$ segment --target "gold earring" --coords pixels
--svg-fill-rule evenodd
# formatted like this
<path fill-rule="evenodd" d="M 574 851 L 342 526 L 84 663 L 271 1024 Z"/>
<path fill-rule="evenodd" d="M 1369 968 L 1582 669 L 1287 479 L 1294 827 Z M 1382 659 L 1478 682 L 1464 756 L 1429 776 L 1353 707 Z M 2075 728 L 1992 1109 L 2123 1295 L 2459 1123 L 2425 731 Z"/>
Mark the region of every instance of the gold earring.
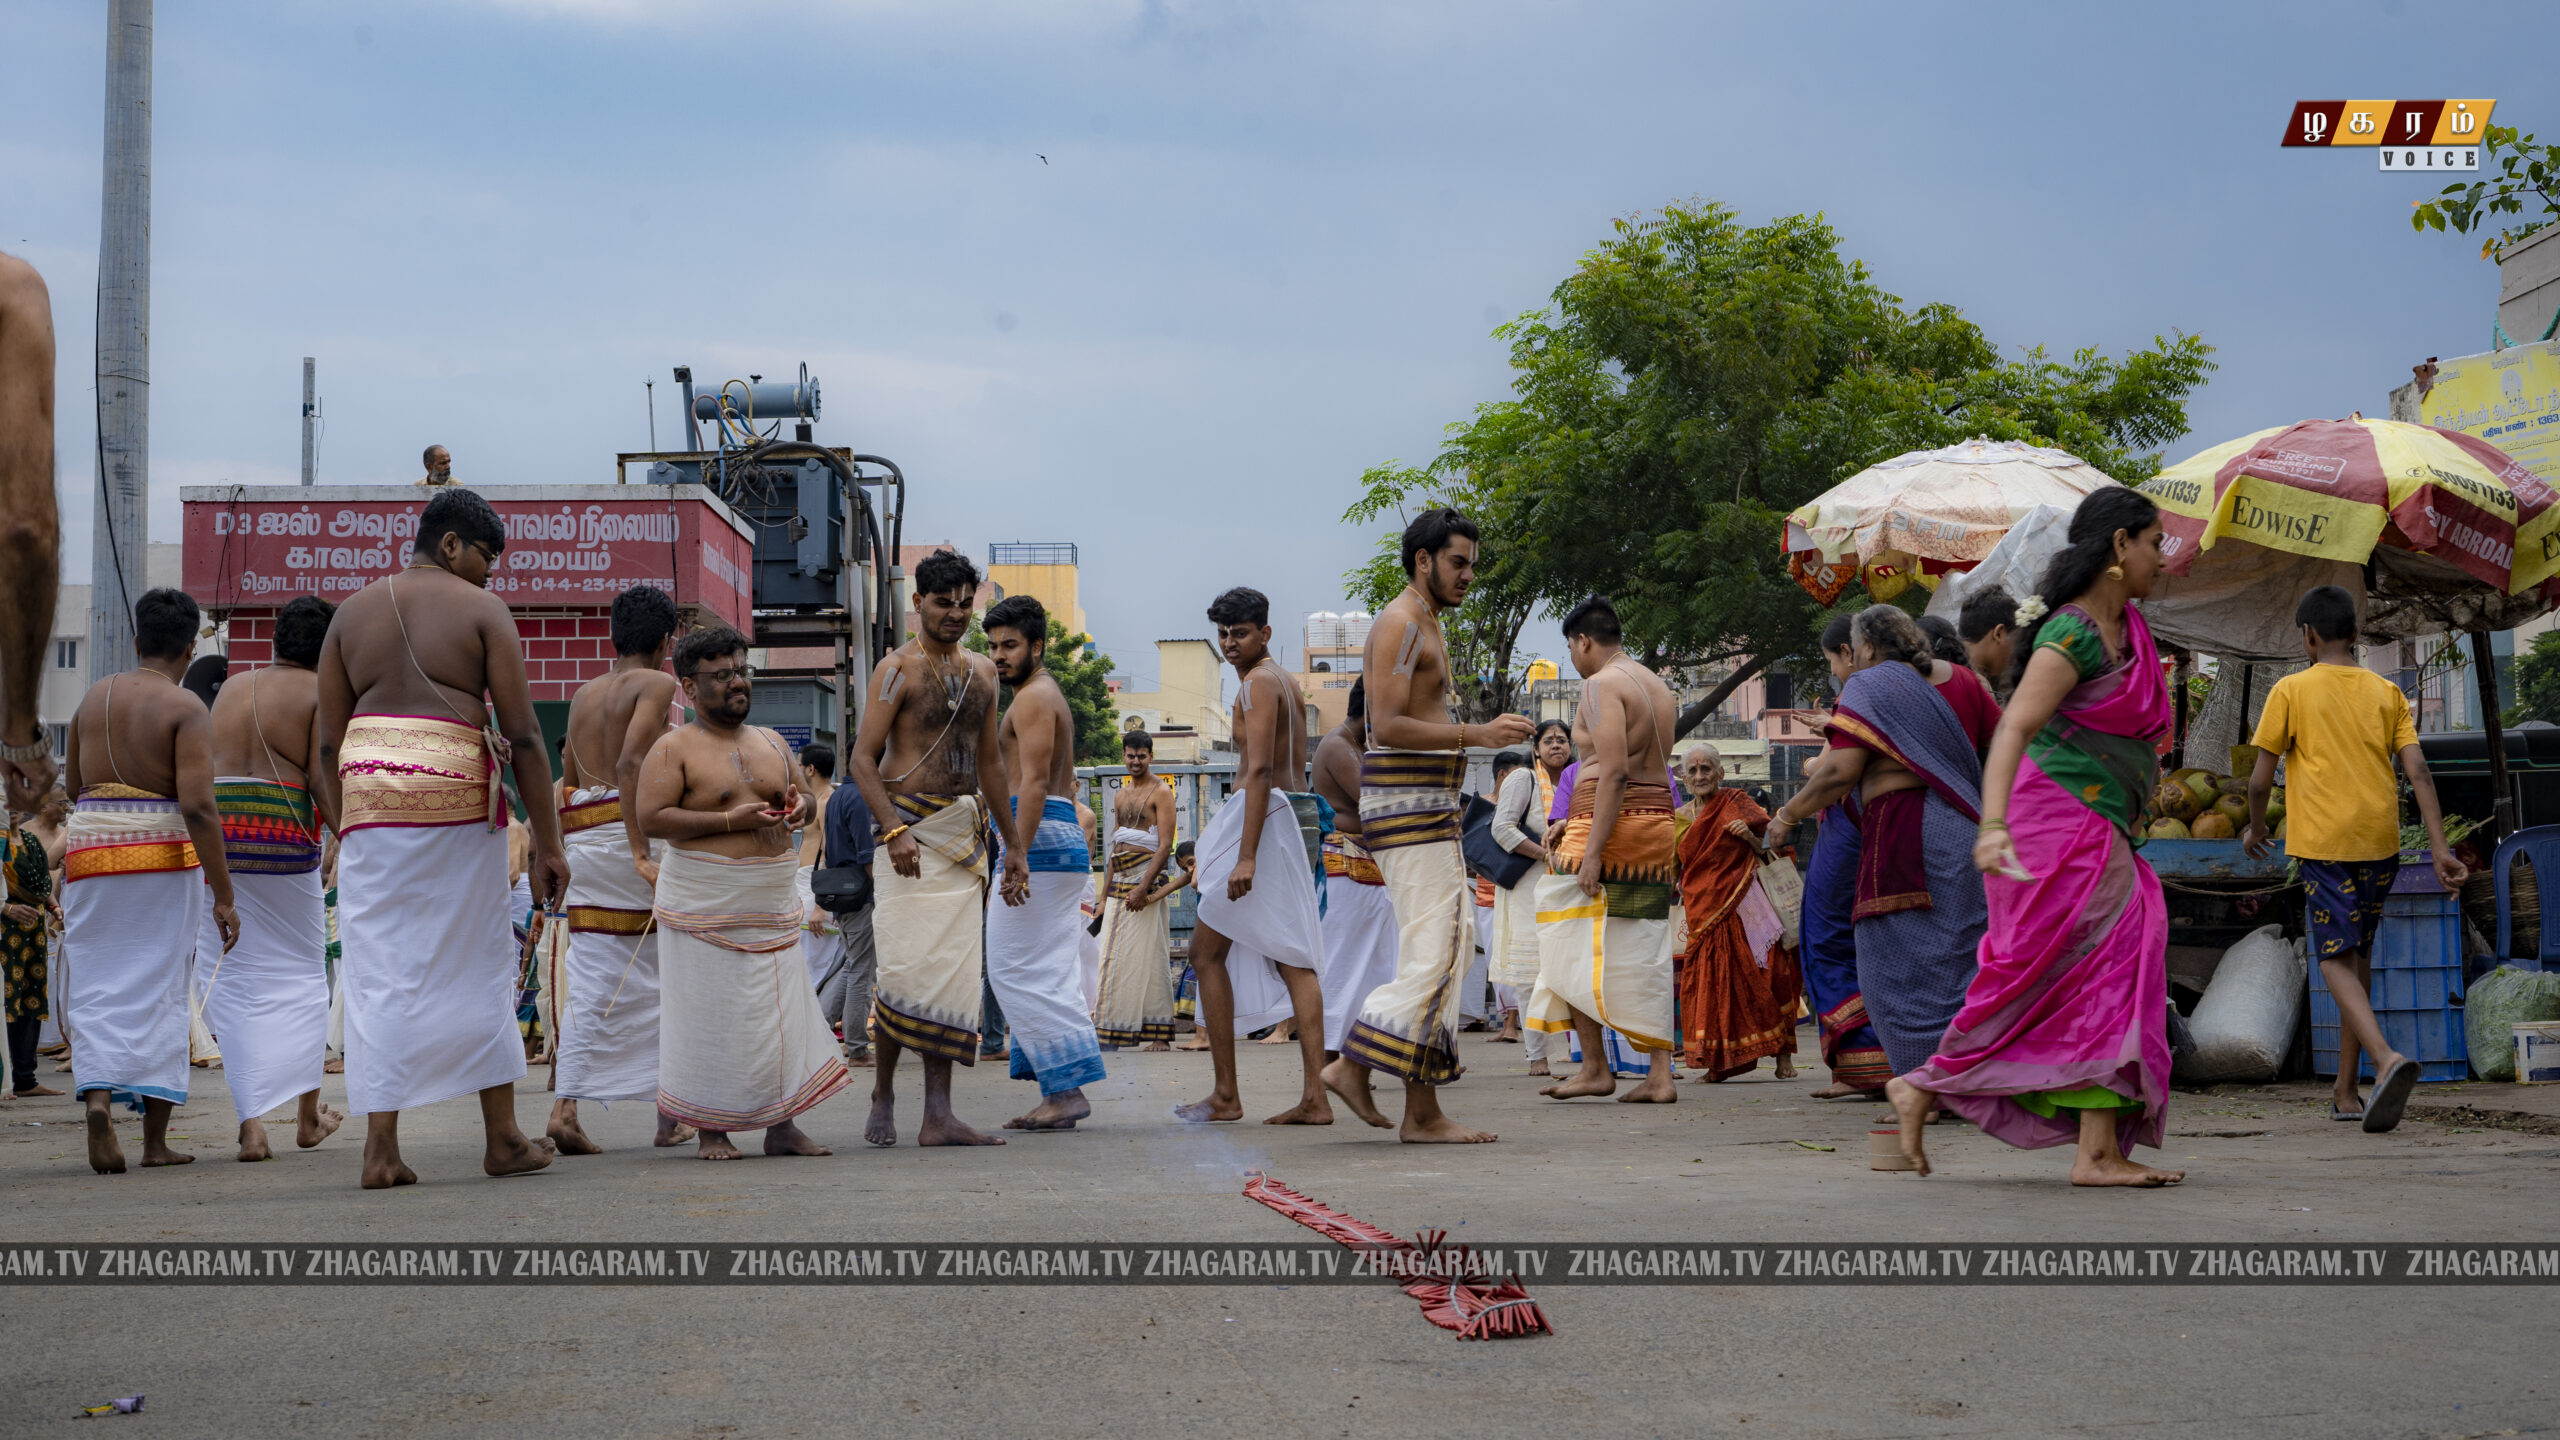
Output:
<path fill-rule="evenodd" d="M 2125 579 L 2125 573 L 2121 565 L 2110 565 L 2105 572 L 2108 578 L 2119 581 Z"/>

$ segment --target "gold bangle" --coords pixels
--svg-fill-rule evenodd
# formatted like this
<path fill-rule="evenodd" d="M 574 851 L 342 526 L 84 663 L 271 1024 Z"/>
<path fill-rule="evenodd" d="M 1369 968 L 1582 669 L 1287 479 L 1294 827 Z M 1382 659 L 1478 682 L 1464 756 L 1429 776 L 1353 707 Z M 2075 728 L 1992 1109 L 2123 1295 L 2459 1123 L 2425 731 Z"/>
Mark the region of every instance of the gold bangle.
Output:
<path fill-rule="evenodd" d="M 2010 830 L 2010 826 L 2006 820 L 1994 817 L 1978 821 L 1978 830 L 1997 828 L 2004 831 Z"/>
<path fill-rule="evenodd" d="M 906 833 L 911 827 L 911 822 L 900 824 L 893 828 L 878 834 L 876 843 L 884 845 L 893 841 Z"/>

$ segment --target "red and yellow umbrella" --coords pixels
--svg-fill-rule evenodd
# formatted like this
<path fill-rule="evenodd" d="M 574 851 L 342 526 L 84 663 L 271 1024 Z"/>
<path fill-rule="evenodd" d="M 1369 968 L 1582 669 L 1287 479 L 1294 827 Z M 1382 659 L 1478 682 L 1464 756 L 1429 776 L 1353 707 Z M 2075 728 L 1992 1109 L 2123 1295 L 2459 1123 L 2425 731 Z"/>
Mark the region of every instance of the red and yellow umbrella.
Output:
<path fill-rule="evenodd" d="M 2184 576 L 2200 552 L 2233 540 L 2312 557 L 2363 564 L 2379 545 L 2435 556 L 2500 594 L 2522 594 L 2560 574 L 2560 509 L 2550 486 L 2495 446 L 2470 435 L 2413 423 L 2358 418 L 2308 421 L 2254 433 L 2198 453 L 2137 487 L 2160 506 L 2168 573 Z"/>

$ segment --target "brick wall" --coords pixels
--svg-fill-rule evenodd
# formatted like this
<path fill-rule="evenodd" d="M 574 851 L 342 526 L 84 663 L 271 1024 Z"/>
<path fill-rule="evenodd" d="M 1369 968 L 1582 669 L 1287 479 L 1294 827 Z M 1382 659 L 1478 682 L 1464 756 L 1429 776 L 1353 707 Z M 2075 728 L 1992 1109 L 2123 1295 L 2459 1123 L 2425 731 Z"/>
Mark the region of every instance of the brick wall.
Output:
<path fill-rule="evenodd" d="M 524 616 L 517 620 L 524 647 L 532 700 L 567 701 L 581 682 L 605 673 L 613 661 L 608 610 L 595 608 L 570 615 Z M 229 652 L 234 674 L 272 663 L 274 610 L 234 611 L 229 622 Z"/>

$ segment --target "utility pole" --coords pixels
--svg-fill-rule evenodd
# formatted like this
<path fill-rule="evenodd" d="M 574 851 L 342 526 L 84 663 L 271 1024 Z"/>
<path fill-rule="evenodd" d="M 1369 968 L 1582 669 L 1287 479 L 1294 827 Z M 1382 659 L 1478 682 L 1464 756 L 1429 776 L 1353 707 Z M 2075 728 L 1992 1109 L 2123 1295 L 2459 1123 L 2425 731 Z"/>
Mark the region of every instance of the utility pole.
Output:
<path fill-rule="evenodd" d="M 96 385 L 98 428 L 89 674 L 93 679 L 134 667 L 133 603 L 148 587 L 145 573 L 148 479 L 149 182 L 153 29 L 153 0 L 110 0 L 106 74 L 101 249 L 97 284 Z"/>
<path fill-rule="evenodd" d="M 315 381 L 315 357 L 302 357 L 302 446 L 301 485 L 308 488 L 316 483 L 315 418 L 316 414 Z"/>

